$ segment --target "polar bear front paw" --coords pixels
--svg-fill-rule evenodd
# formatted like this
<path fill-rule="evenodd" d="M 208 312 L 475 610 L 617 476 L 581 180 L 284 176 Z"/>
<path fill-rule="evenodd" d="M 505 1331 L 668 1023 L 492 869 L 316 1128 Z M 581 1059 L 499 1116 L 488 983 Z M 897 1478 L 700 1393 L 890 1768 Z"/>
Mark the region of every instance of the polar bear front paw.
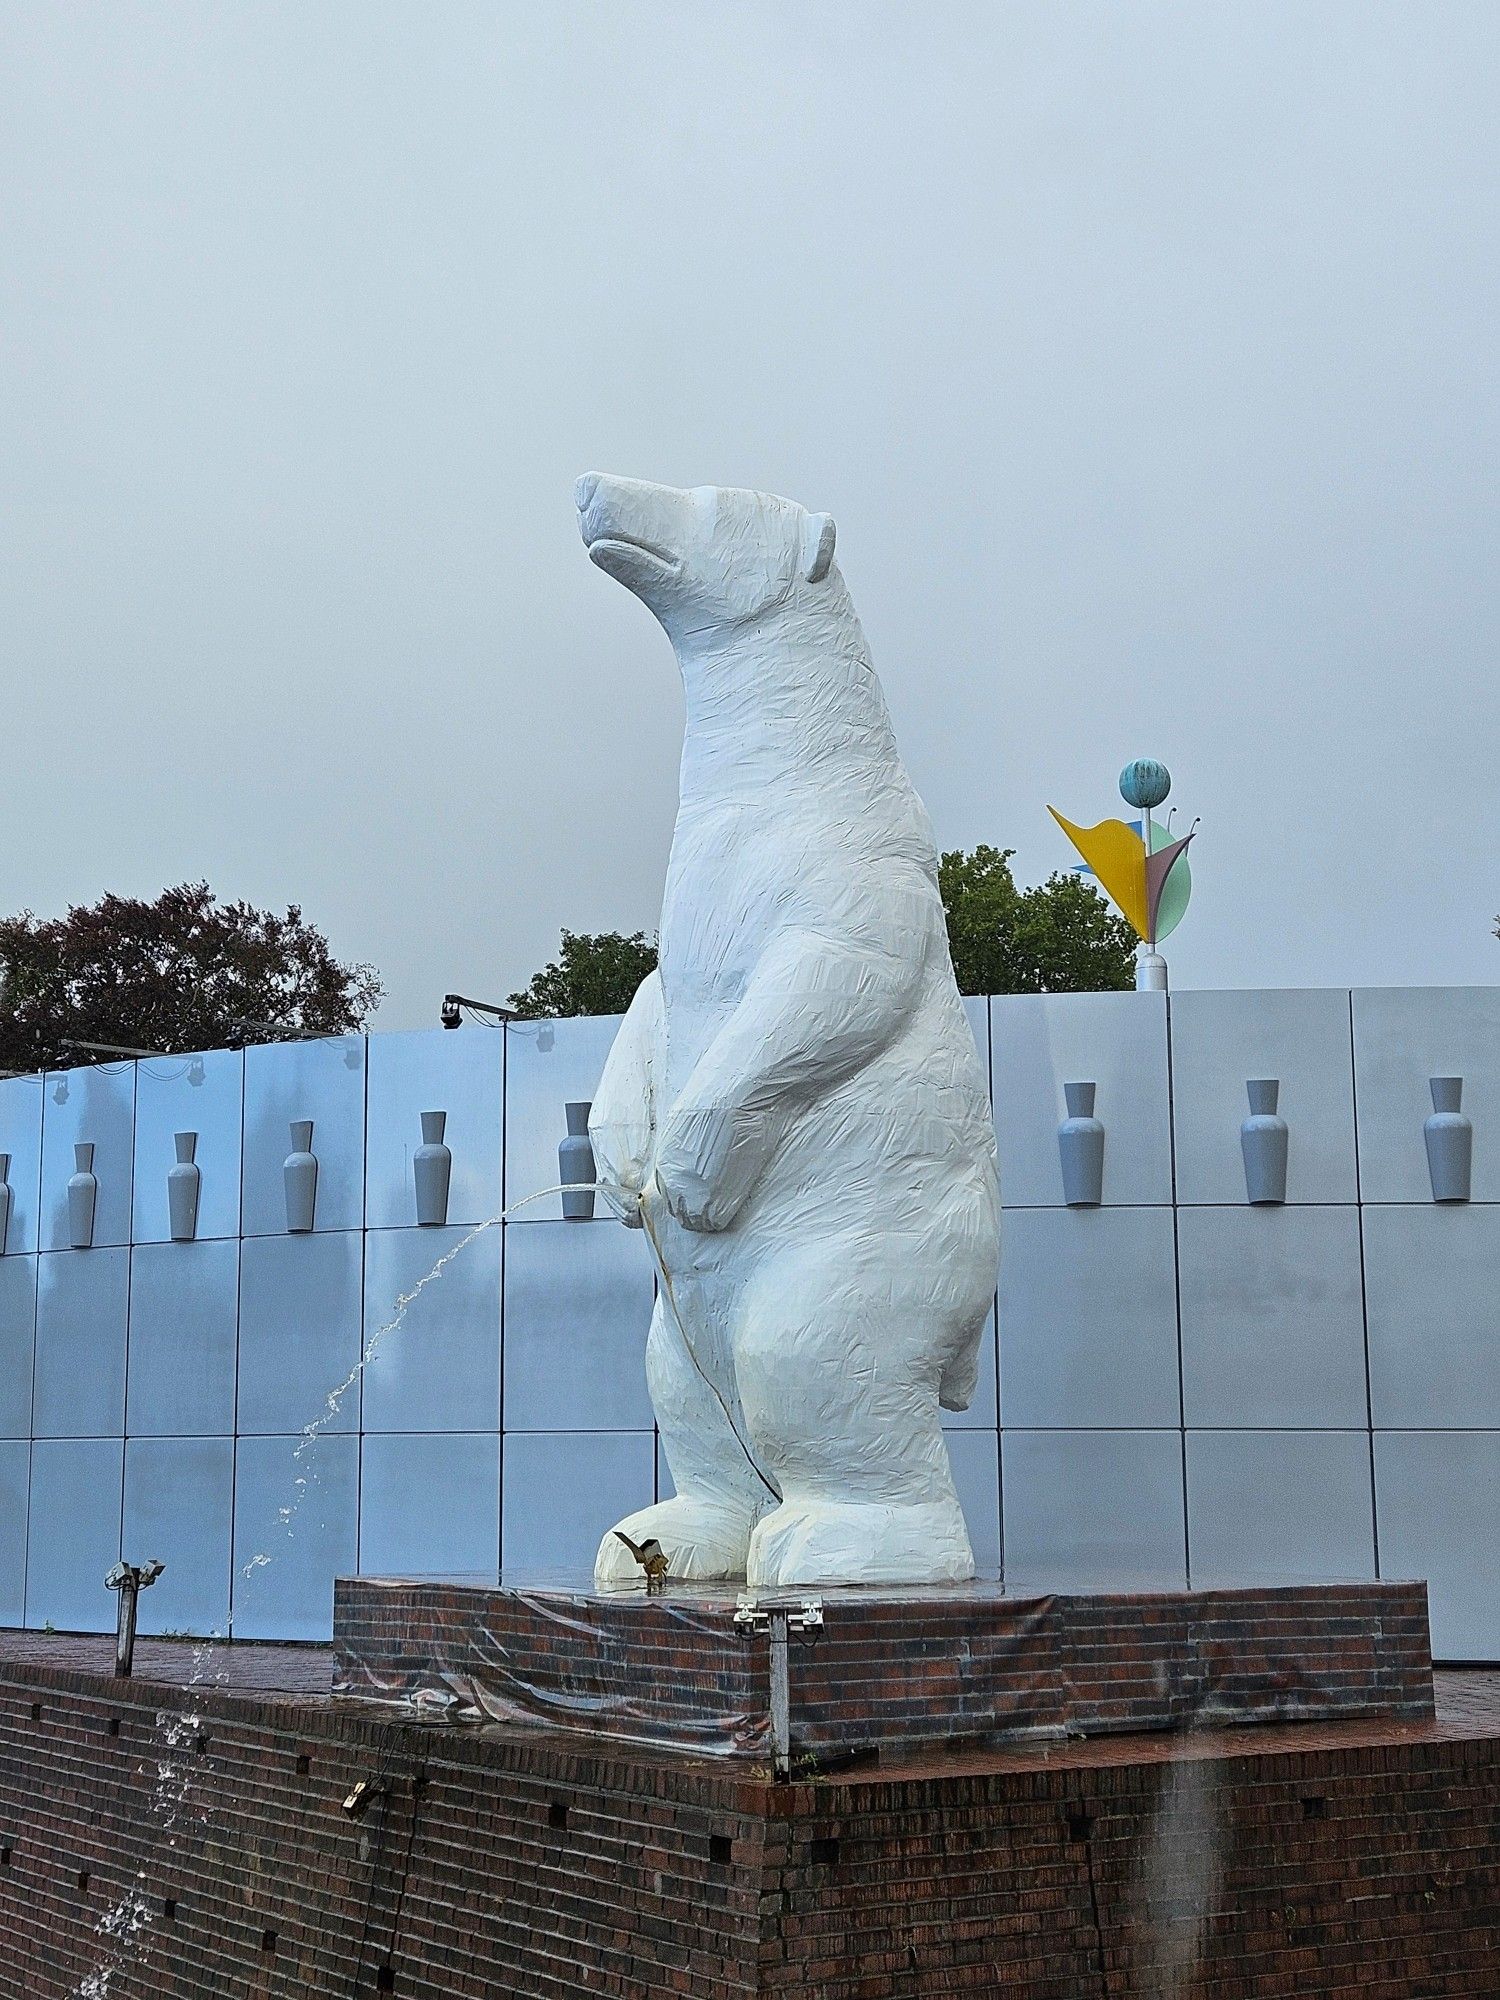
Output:
<path fill-rule="evenodd" d="M 758 1588 L 847 1583 L 918 1583 L 963 1581 L 973 1577 L 975 1565 L 962 1511 L 955 1498 L 918 1503 L 828 1502 L 813 1500 L 785 1503 L 760 1520 L 751 1538 L 747 1566 L 747 1583 Z"/>
<path fill-rule="evenodd" d="M 750 1512 L 719 1501 L 680 1495 L 630 1514 L 602 1538 L 593 1574 L 600 1588 L 642 1579 L 643 1570 L 619 1534 L 640 1546 L 654 1538 L 667 1558 L 667 1580 L 742 1580 L 755 1516 Z"/>

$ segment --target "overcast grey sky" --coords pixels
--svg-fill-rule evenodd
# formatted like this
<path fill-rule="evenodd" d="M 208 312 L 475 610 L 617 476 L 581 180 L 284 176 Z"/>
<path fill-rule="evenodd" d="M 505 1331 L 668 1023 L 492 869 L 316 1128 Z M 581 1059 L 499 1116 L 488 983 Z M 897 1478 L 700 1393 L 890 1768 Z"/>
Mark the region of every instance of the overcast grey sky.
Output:
<path fill-rule="evenodd" d="M 6 663 L 0 905 L 38 909 L 205 875 L 222 895 L 302 904 L 344 954 L 375 960 L 389 983 L 379 1027 L 431 1022 L 446 987 L 501 997 L 555 949 L 558 928 L 654 927 L 674 807 L 681 704 L 668 645 L 641 606 L 586 561 L 570 493 L 582 469 L 771 488 L 829 511 L 908 762 L 944 845 L 1009 844 L 1029 880 L 1072 861 L 1045 803 L 1087 823 L 1117 809 L 1116 771 L 1133 754 L 1165 758 L 1183 811 L 1202 814 L 1193 908 L 1169 950 L 1175 985 L 1492 981 L 1498 976 L 1496 511 L 1500 6 L 1400 0 L 1103 0 L 714 0 L 130 5 L 9 0 L 0 16 L 0 632 Z"/>

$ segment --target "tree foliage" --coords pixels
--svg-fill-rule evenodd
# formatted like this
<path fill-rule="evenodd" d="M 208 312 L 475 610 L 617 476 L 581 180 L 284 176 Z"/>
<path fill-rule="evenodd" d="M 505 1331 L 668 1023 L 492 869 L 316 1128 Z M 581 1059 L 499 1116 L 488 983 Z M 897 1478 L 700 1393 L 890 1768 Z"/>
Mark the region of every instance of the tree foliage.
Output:
<path fill-rule="evenodd" d="M 525 988 L 508 996 L 511 1009 L 523 1019 L 621 1013 L 627 1008 L 642 980 L 658 965 L 657 945 L 640 930 L 628 937 L 618 932 L 595 934 L 575 933 L 562 929 L 560 956 L 534 975 Z"/>
<path fill-rule="evenodd" d="M 243 902 L 219 903 L 203 881 L 165 889 L 154 901 L 107 895 L 91 906 L 73 906 L 62 918 L 40 919 L 28 911 L 0 922 L 0 1068 L 23 1071 L 75 1065 L 95 1058 L 67 1045 L 67 1038 L 132 1046 L 168 1054 L 272 1040 L 289 1028 L 333 1035 L 357 1031 L 378 1003 L 382 987 L 372 966 L 338 962 L 323 934 L 292 905 L 282 917 Z"/>
<path fill-rule="evenodd" d="M 960 992 L 966 995 L 1121 990 L 1134 984 L 1135 932 L 1082 876 L 1054 873 L 1044 884 L 1023 890 L 1016 886 L 1009 864 L 1013 852 L 979 844 L 971 853 L 955 851 L 940 856 L 939 883 L 946 914 L 950 949 Z"/>

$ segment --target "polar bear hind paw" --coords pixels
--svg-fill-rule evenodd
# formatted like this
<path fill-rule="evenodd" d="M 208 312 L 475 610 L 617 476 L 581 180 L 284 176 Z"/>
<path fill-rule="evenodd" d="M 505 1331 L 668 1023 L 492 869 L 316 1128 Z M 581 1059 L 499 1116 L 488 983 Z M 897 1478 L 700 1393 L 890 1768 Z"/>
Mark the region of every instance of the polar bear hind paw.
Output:
<path fill-rule="evenodd" d="M 754 1517 L 741 1509 L 718 1501 L 680 1495 L 630 1514 L 603 1536 L 593 1569 L 596 1584 L 603 1587 L 642 1580 L 644 1572 L 620 1535 L 641 1546 L 654 1538 L 667 1558 L 666 1585 L 675 1580 L 742 1580 Z"/>
<path fill-rule="evenodd" d="M 751 1537 L 746 1579 L 752 1589 L 842 1583 L 925 1583 L 963 1581 L 973 1577 L 975 1566 L 967 1530 L 956 1498 L 917 1503 L 789 1501 L 762 1518 Z"/>

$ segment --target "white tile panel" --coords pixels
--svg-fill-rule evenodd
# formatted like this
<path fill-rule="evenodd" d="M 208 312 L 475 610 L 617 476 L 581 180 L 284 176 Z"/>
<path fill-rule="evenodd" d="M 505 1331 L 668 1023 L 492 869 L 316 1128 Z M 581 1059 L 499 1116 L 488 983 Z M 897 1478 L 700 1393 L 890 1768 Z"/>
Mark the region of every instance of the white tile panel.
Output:
<path fill-rule="evenodd" d="M 121 1556 L 123 1441 L 103 1439 L 38 1440 L 31 1449 L 26 1621 L 33 1630 L 49 1624 L 61 1631 L 114 1631 L 116 1623 L 116 1598 L 105 1586 L 104 1577 Z"/>
<path fill-rule="evenodd" d="M 201 1172 L 196 1227 L 198 1240 L 239 1236 L 243 1079 L 243 1057 L 240 1051 L 218 1050 L 195 1055 L 141 1061 L 137 1066 L 133 1217 L 133 1240 L 137 1243 L 169 1241 L 168 1173 L 176 1161 L 174 1134 L 189 1131 L 197 1133 L 195 1161 Z"/>
<path fill-rule="evenodd" d="M 1187 1435 L 1187 1481 L 1192 1582 L 1195 1588 L 1372 1578 L 1375 1573 L 1371 1469 L 1368 1434 L 1362 1432 L 1250 1431 L 1199 1431 Z"/>
<path fill-rule="evenodd" d="M 332 1632 L 333 1578 L 356 1573 L 358 1545 L 358 1439 L 352 1435 L 322 1435 L 311 1442 L 291 1437 L 240 1438 L 236 1448 L 232 1594 L 234 1637 L 328 1641 Z"/>
<path fill-rule="evenodd" d="M 239 1242 L 214 1239 L 145 1244 L 131 1252 L 127 1429 L 134 1436 L 196 1436 L 232 1434 L 234 1423 Z"/>
<path fill-rule="evenodd" d="M 23 1439 L 31 1436 L 38 1258 L 12 1253 L 0 1260 L 0 1438 Z"/>
<path fill-rule="evenodd" d="M 366 1042 L 361 1035 L 252 1046 L 245 1051 L 245 1097 L 241 1213 L 245 1235 L 283 1234 L 286 1226 L 284 1163 L 291 1148 L 290 1124 L 295 1120 L 314 1121 L 312 1149 L 318 1161 L 314 1231 L 359 1229 L 364 1218 Z"/>
<path fill-rule="evenodd" d="M 370 1231 L 366 1238 L 362 1424 L 367 1431 L 461 1431 L 500 1429 L 500 1297 L 501 1229 L 497 1224 L 464 1245 L 467 1228 Z"/>
<path fill-rule="evenodd" d="M 506 1026 L 507 1059 L 505 1121 L 505 1198 L 507 1207 L 560 1182 L 558 1147 L 566 1132 L 565 1103 L 591 1101 L 622 1017 L 603 1016 L 514 1023 Z M 521 1208 L 512 1219 L 519 1224 L 561 1217 L 561 1197 L 554 1195 Z M 601 1200 L 595 1208 L 601 1220 L 607 1213 Z"/>
<path fill-rule="evenodd" d="M 93 1234 L 94 1247 L 130 1242 L 134 1146 L 135 1064 L 125 1063 L 49 1073 L 44 1081 L 41 1210 L 41 1248 L 66 1249 L 70 1244 L 67 1186 L 75 1171 L 75 1143 L 94 1145 L 93 1172 L 98 1183 Z"/>
<path fill-rule="evenodd" d="M 130 1251 L 122 1246 L 47 1253 L 39 1258 L 33 1420 L 37 1437 L 119 1436 L 124 1427 Z"/>
<path fill-rule="evenodd" d="M 497 1028 L 467 1027 L 452 1031 L 437 1029 L 374 1035 L 368 1041 L 366 1220 L 370 1228 L 417 1227 L 412 1157 L 422 1142 L 421 1113 L 432 1109 L 447 1112 L 444 1142 L 452 1154 L 448 1224 L 473 1224 L 498 1215 L 501 1195 L 503 1033 Z"/>
<path fill-rule="evenodd" d="M 0 1079 L 0 1152 L 11 1156 L 7 1177 L 11 1192 L 9 1220 L 1 1250 L 7 1255 L 31 1253 L 38 1249 L 42 1126 L 43 1080 L 39 1075 Z"/>
<path fill-rule="evenodd" d="M 24 1622 L 26 1556 L 31 1446 L 26 1441 L 0 1441 L 0 1627 L 20 1627 Z"/>
<path fill-rule="evenodd" d="M 1288 1125 L 1287 1196 L 1288 1203 L 1353 1203 L 1357 1198 L 1352 1051 L 1348 993 L 1339 989 L 1190 991 L 1171 998 L 1171 1042 L 1177 1197 L 1180 1203 L 1244 1205 L 1247 1195 L 1240 1132 L 1249 1110 L 1246 1083 L 1253 1078 L 1277 1078 L 1280 1084 L 1278 1111 Z"/>
<path fill-rule="evenodd" d="M 972 1430 L 950 1433 L 946 1439 L 953 1479 L 962 1506 L 979 1577 L 997 1577 L 1000 1569 L 1000 1496 L 998 1438 L 997 1432 Z"/>
<path fill-rule="evenodd" d="M 1363 1218 L 1372 1418 L 1377 1428 L 1500 1428 L 1500 1205 L 1429 1205 L 1370 1205 Z"/>
<path fill-rule="evenodd" d="M 990 1003 L 992 1085 L 998 1131 L 1002 1199 L 1007 1207 L 1061 1206 L 1064 1198 L 1056 1130 L 1066 1115 L 1063 1086 L 1067 1082 L 1092 1081 L 1097 1085 L 1095 1114 L 1105 1127 L 1103 1198 L 1105 1206 L 1171 1204 L 1172 1180 L 1165 995 L 1153 993 L 1117 993 L 996 996 Z"/>
<path fill-rule="evenodd" d="M 1185 1584 L 1184 1495 L 1181 1434 L 1174 1430 L 1005 1430 L 1002 1439 L 1002 1490 L 1007 1584 L 1014 1589 L 1179 1588 Z"/>
<path fill-rule="evenodd" d="M 1422 1125 L 1432 1110 L 1429 1078 L 1456 1074 L 1464 1079 L 1462 1108 L 1474 1126 L 1472 1195 L 1475 1200 L 1500 1201 L 1500 986 L 1461 988 L 1365 988 L 1352 994 L 1362 1198 L 1367 1202 L 1420 1202 L 1432 1199 Z"/>
<path fill-rule="evenodd" d="M 1423 1578 L 1428 1582 L 1434 1657 L 1440 1660 L 1500 1661 L 1500 1432 L 1405 1431 L 1375 1433 L 1376 1502 L 1381 1575 L 1393 1579 Z"/>
<path fill-rule="evenodd" d="M 132 1438 L 126 1448 L 122 1546 L 127 1560 L 137 1563 L 156 1558 L 165 1562 L 165 1571 L 139 1598 L 138 1628 L 143 1634 L 188 1633 L 195 1637 L 228 1635 L 234 1450 L 232 1438 Z"/>
<path fill-rule="evenodd" d="M 506 1436 L 503 1449 L 502 1566 L 507 1578 L 566 1583 L 589 1580 L 601 1536 L 628 1513 L 651 1503 L 654 1497 L 654 1435 L 650 1432 L 520 1433 Z"/>
<path fill-rule="evenodd" d="M 1152 1427 L 1180 1423 L 1172 1212 L 1169 1208 L 1065 1209 L 1016 1210 L 1005 1215 L 1000 1272 L 1000 1376 L 1002 1420 L 1007 1427 Z"/>
<path fill-rule="evenodd" d="M 290 1433 L 312 1424 L 336 1432 L 359 1427 L 363 1264 L 364 1237 L 358 1232 L 315 1232 L 307 1235 L 248 1237 L 241 1246 L 239 1359 L 237 1385 L 238 1429 L 253 1434 Z M 342 1390 L 331 1412 L 328 1400 Z"/>
<path fill-rule="evenodd" d="M 504 1419 L 507 1430 L 643 1429 L 652 1426 L 653 1413 L 645 1377 L 645 1346 L 654 1300 L 652 1265 L 642 1232 L 616 1222 L 602 1227 L 558 1221 L 507 1231 L 505 1246 Z"/>
<path fill-rule="evenodd" d="M 1354 1207 L 1183 1208 L 1178 1216 L 1184 1402 L 1188 1427 L 1310 1428 L 1328 1429 L 1368 1426 L 1358 1210 Z"/>
<path fill-rule="evenodd" d="M 493 1581 L 499 1564 L 500 1439 L 491 1435 L 369 1435 L 362 1446 L 359 1568 L 363 1574 L 471 1576 Z"/>

